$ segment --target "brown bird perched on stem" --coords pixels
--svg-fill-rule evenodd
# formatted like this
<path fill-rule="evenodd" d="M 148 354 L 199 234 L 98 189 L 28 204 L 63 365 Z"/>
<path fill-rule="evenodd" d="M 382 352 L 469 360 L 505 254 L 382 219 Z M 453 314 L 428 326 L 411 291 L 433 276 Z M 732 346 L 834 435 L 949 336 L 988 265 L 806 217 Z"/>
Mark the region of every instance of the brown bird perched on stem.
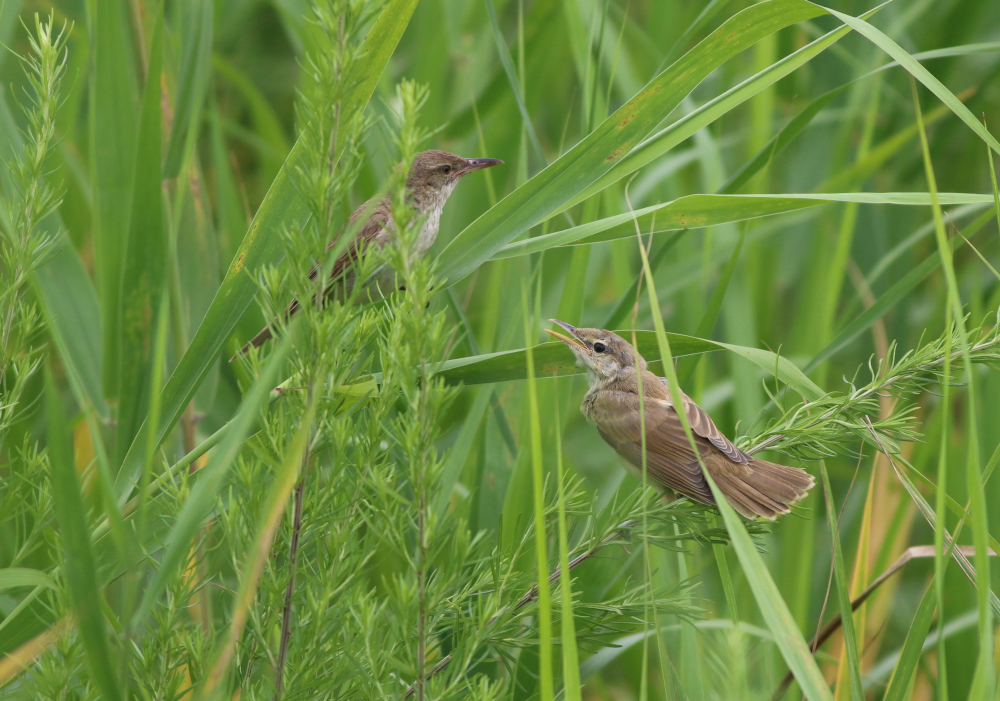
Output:
<path fill-rule="evenodd" d="M 429 150 L 416 155 L 407 177 L 406 188 L 409 202 L 424 220 L 416 241 L 415 255 L 423 255 L 435 241 L 438 234 L 443 208 L 460 179 L 474 171 L 502 164 L 502 160 L 490 158 L 466 158 L 440 150 Z M 357 208 L 349 219 L 348 229 L 362 216 L 366 217 L 351 243 L 332 265 L 330 281 L 339 281 L 326 287 L 323 294 L 328 297 L 346 289 L 348 293 L 353 286 L 354 278 L 351 265 L 369 245 L 382 247 L 390 243 L 395 235 L 391 223 L 391 202 L 389 194 L 376 201 L 374 197 Z M 271 326 L 264 328 L 243 347 L 238 355 L 246 354 L 251 347 L 259 347 L 272 337 Z M 300 302 L 294 299 L 285 312 L 287 320 L 299 310 Z M 392 270 L 387 270 L 371 282 L 377 283 L 392 277 Z M 327 252 L 339 244 L 338 238 L 327 244 Z M 315 266 L 310 273 L 310 279 L 314 281 L 317 274 Z"/>
<path fill-rule="evenodd" d="M 566 343 L 589 374 L 590 387 L 581 406 L 582 413 L 596 426 L 602 438 L 634 467 L 641 478 L 642 455 L 639 392 L 640 377 L 645 421 L 647 475 L 661 488 L 668 488 L 693 500 L 706 504 L 715 504 L 713 496 L 672 401 L 667 381 L 648 370 L 646 361 L 621 337 L 607 330 L 580 328 L 552 319 L 571 336 L 548 330 L 550 334 Z M 770 519 L 789 512 L 789 505 L 803 498 L 814 483 L 814 478 L 804 471 L 754 458 L 737 447 L 719 431 L 705 411 L 681 391 L 684 412 L 703 463 L 717 485 L 735 510 L 748 519 L 760 516 Z"/>

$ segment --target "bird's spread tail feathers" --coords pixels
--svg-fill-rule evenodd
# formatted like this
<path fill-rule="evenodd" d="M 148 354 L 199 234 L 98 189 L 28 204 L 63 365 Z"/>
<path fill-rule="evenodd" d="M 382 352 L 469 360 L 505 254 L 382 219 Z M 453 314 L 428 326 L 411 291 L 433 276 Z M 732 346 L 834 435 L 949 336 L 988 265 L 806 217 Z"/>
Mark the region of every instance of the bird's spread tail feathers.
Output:
<path fill-rule="evenodd" d="M 759 516 L 770 519 L 790 511 L 790 505 L 805 497 L 814 484 L 814 478 L 803 470 L 773 463 L 759 459 L 755 459 L 744 467 L 741 475 L 729 470 L 712 470 L 712 476 L 732 507 L 749 520 Z"/>

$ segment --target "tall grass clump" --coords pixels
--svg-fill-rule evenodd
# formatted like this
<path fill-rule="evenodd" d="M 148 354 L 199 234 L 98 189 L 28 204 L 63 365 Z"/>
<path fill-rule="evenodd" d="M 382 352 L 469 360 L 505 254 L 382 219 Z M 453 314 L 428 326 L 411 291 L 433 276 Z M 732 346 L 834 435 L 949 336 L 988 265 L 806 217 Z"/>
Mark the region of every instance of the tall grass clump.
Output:
<path fill-rule="evenodd" d="M 189 0 L 8 0 L 0 10 L 0 245 L 0 697 L 16 699 L 702 699 L 993 698 L 997 687 L 995 562 L 1000 446 L 1000 276 L 996 177 L 1000 8 L 988 0 L 841 2 L 833 9 L 800 0 L 687 3 L 676 0 Z M 744 521 L 730 508 L 669 499 L 631 475 L 578 408 L 585 388 L 571 353 L 541 333 L 548 318 L 616 330 L 746 452 L 804 468 L 817 478 L 812 493 L 776 522 Z M 406 173 L 420 151 L 433 148 L 506 162 L 462 180 L 444 208 L 438 240 L 426 256 L 413 254 L 423 222 L 407 200 Z M 393 245 L 352 252 L 352 211 L 388 197 Z M 335 261 L 348 252 L 358 284 L 326 294 Z M 264 325 L 274 337 L 246 354 L 238 351 Z"/>

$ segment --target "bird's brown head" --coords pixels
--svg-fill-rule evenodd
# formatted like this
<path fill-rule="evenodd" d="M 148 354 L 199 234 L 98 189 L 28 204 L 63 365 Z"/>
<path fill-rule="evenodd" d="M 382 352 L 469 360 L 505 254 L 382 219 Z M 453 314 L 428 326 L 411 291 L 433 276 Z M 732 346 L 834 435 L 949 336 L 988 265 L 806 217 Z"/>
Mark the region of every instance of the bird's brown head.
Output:
<path fill-rule="evenodd" d="M 502 160 L 490 158 L 465 158 L 442 150 L 428 150 L 417 155 L 410 169 L 407 180 L 407 187 L 418 205 L 432 201 L 443 203 L 451 193 L 458 181 L 471 172 L 502 164 Z"/>
<path fill-rule="evenodd" d="M 608 330 L 592 328 L 579 328 L 555 319 L 549 320 L 563 328 L 569 335 L 546 329 L 548 333 L 562 341 L 572 350 L 580 365 L 586 367 L 592 382 L 609 380 L 615 377 L 623 370 L 635 368 L 637 363 L 641 370 L 645 370 L 647 365 L 645 360 L 637 354 L 633 346 L 618 335 Z"/>

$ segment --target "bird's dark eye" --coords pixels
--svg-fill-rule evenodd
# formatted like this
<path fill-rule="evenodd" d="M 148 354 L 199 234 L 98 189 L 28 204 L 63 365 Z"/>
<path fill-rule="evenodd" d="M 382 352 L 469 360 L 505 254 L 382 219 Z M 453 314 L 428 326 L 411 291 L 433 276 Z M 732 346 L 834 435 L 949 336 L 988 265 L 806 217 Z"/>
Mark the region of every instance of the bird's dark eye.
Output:
<path fill-rule="evenodd" d="M 446 174 L 446 175 L 450 173 L 453 167 L 449 165 L 445 165 L 440 168 L 441 173 Z"/>
<path fill-rule="evenodd" d="M 593 350 L 597 353 L 604 353 L 607 349 L 606 345 L 600 342 L 596 342 L 593 346 Z"/>

